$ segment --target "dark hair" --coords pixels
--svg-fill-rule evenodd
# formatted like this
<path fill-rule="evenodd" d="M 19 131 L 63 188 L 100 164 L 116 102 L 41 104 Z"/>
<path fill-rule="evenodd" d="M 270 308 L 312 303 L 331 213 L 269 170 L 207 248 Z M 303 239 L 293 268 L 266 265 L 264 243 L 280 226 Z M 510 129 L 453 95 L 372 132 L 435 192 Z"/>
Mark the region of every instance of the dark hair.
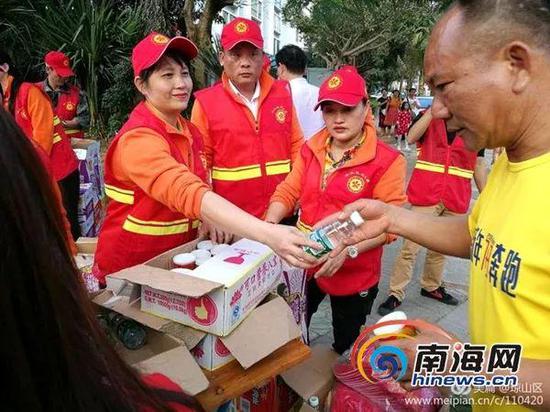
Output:
<path fill-rule="evenodd" d="M 125 364 L 110 345 L 95 316 L 94 311 L 66 245 L 61 217 L 51 185 L 51 180 L 30 140 L 26 138 L 9 114 L 0 107 L 0 225 L 2 232 L 0 239 L 0 302 L 2 337 L 0 345 L 3 370 L 10 374 L 4 385 L 4 403 L 6 410 L 107 411 L 134 411 L 146 408 L 157 411 L 171 410 L 164 399 L 165 391 L 158 391 L 145 385 L 137 372 Z M 169 392 L 171 400 L 189 406 L 195 405 L 193 399 L 181 393 Z"/>
<path fill-rule="evenodd" d="M 408 91 L 409 93 L 413 91 L 417 91 L 417 89 L 413 87 L 411 87 L 411 89 L 410 87 Z"/>
<path fill-rule="evenodd" d="M 158 61 L 154 64 L 148 68 L 141 71 L 139 76 L 145 83 L 152 74 L 164 63 L 166 59 L 170 58 L 183 67 L 183 63 L 190 71 L 191 69 L 190 60 L 180 52 L 175 49 L 168 49 Z"/>
<path fill-rule="evenodd" d="M 397 89 L 393 89 L 395 90 L 392 90 L 392 94 L 396 92 L 399 93 L 401 92 Z"/>
<path fill-rule="evenodd" d="M 529 44 L 534 44 L 547 50 L 550 48 L 550 4 L 548 0 L 524 0 L 520 2 L 516 0 L 457 0 L 453 5 L 461 8 L 464 14 L 464 22 L 474 28 L 487 28 L 483 32 L 483 45 L 490 44 L 499 47 L 505 42 L 510 41 L 514 36 L 516 40 L 522 40 Z"/>
<path fill-rule="evenodd" d="M 0 49 L 0 65 L 6 64 L 6 62 L 9 66 L 8 74 L 10 74 L 14 79 L 11 86 L 10 97 L 8 104 L 8 110 L 13 116 L 15 112 L 15 101 L 20 87 L 24 80 L 20 77 L 12 60 L 8 53 Z M 2 99 L 6 91 L 2 90 L 2 88 L 0 85 L 0 96 Z"/>
<path fill-rule="evenodd" d="M 401 110 L 405 110 L 405 105 L 408 105 L 410 110 L 410 105 L 408 101 L 405 100 L 402 104 L 401 106 Z"/>
<path fill-rule="evenodd" d="M 294 74 L 300 75 L 304 74 L 307 64 L 307 57 L 304 51 L 299 47 L 295 45 L 287 45 L 282 48 L 276 53 L 275 58 L 276 64 L 284 64 L 289 71 Z"/>

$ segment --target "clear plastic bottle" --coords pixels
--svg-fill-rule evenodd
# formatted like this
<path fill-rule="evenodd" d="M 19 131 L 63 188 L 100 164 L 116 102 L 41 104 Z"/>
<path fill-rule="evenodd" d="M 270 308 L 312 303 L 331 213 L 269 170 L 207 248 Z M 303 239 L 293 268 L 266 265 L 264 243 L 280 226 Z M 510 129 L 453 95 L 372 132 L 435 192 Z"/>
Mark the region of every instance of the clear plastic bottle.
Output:
<path fill-rule="evenodd" d="M 355 230 L 364 223 L 364 220 L 358 212 L 354 211 L 347 220 L 343 221 L 344 222 L 337 221 L 317 229 L 309 234 L 310 239 L 320 244 L 324 248 L 321 250 L 316 250 L 306 246 L 304 250 L 311 255 L 317 258 L 319 258 L 335 249 L 345 238 L 350 237 Z"/>

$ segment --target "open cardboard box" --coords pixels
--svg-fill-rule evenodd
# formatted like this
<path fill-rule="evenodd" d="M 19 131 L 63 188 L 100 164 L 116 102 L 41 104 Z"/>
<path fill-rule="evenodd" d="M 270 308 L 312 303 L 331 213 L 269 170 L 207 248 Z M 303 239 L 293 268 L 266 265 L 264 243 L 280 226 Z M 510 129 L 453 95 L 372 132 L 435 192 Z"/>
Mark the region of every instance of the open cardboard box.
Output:
<path fill-rule="evenodd" d="M 171 320 L 220 336 L 226 336 L 234 330 L 259 303 L 272 288 L 282 271 L 282 260 L 268 247 L 260 243 L 242 238 L 194 270 L 193 276 L 169 271 L 173 268 L 172 259 L 176 254 L 193 251 L 198 241 L 193 241 L 164 253 L 143 264 L 128 268 L 107 276 L 107 287 L 117 289 L 111 285 L 115 282 L 126 281 L 141 286 L 141 310 Z"/>
<path fill-rule="evenodd" d="M 318 396 L 322 407 L 327 396 L 333 385 L 334 379 L 332 366 L 337 362 L 339 355 L 328 346 L 320 345 L 315 345 L 311 347 L 311 355 L 308 359 L 296 366 L 282 373 L 281 376 L 285 383 L 299 395 L 304 401 L 299 412 L 305 412 L 316 411 L 308 403 L 310 396 Z"/>
<path fill-rule="evenodd" d="M 207 334 L 141 311 L 139 307 L 139 299 L 132 299 L 139 295 L 135 290 L 140 288 L 134 286 L 129 295 L 115 295 L 107 289 L 92 300 L 97 304 L 115 311 L 150 328 L 153 333 L 144 347 L 136 351 L 125 350 L 122 354 L 129 363 L 145 367 L 145 371 L 163 373 L 182 385 L 185 390 L 194 395 L 208 388 L 208 380 L 189 351 L 201 342 Z M 276 297 L 256 308 L 230 335 L 219 339 L 244 369 L 252 366 L 286 344 L 300 337 L 301 332 L 295 321 L 291 310 L 281 297 Z"/>

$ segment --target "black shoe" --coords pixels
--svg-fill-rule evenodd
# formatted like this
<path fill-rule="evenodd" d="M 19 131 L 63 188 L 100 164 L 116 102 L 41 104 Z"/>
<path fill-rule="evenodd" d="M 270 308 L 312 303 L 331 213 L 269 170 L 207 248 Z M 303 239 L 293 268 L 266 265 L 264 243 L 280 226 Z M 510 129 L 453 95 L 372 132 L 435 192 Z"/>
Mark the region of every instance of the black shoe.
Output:
<path fill-rule="evenodd" d="M 437 300 L 445 304 L 455 306 L 459 304 L 458 300 L 451 295 L 447 293 L 443 287 L 440 287 L 430 292 L 423 288 L 421 290 L 421 295 L 427 297 Z"/>
<path fill-rule="evenodd" d="M 398 307 L 401 305 L 401 301 L 391 294 L 378 308 L 378 314 L 382 316 L 384 316 L 392 312 Z"/>

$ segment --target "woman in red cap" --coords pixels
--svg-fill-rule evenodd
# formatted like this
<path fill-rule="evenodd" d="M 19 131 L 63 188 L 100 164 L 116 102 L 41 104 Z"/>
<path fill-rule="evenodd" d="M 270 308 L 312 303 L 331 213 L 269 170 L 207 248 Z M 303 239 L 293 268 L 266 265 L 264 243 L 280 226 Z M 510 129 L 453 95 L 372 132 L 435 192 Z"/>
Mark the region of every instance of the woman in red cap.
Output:
<path fill-rule="evenodd" d="M 326 126 L 303 146 L 300 157 L 284 182 L 280 184 L 271 199 L 265 220 L 275 223 L 292 213 L 298 203 L 301 209 L 298 228 L 308 233 L 319 220 L 341 210 L 347 204 L 361 198 L 381 199 L 385 202 L 401 205 L 406 201 L 405 188 L 405 160 L 399 152 L 377 139 L 365 82 L 353 66 L 345 66 L 331 75 L 321 86 L 316 110 L 320 105 Z M 341 354 L 354 343 L 378 293 L 378 284 L 381 271 L 382 246 L 394 238 L 381 236 L 376 239 L 350 246 L 336 257 L 327 259 L 320 267 L 312 271 L 307 290 L 307 316 L 308 324 L 326 294 L 330 295 L 332 309 L 335 351 Z"/>
<path fill-rule="evenodd" d="M 105 190 L 110 199 L 105 220 L 99 235 L 95 273 L 102 284 L 107 274 L 141 263 L 165 251 L 196 238 L 199 220 L 228 232 L 260 241 L 268 245 L 291 264 L 305 267 L 312 266 L 316 261 L 303 251 L 302 246 L 313 243 L 295 229 L 266 223 L 249 215 L 211 191 L 204 165 L 202 138 L 197 128 L 180 115 L 187 108 L 193 85 L 189 70 L 189 60 L 195 57 L 198 51 L 195 45 L 185 37 L 168 38 L 158 33 L 152 33 L 137 44 L 132 53 L 132 63 L 135 77 L 134 83 L 144 100 L 135 107 L 128 120 L 111 143 L 105 158 Z"/>

